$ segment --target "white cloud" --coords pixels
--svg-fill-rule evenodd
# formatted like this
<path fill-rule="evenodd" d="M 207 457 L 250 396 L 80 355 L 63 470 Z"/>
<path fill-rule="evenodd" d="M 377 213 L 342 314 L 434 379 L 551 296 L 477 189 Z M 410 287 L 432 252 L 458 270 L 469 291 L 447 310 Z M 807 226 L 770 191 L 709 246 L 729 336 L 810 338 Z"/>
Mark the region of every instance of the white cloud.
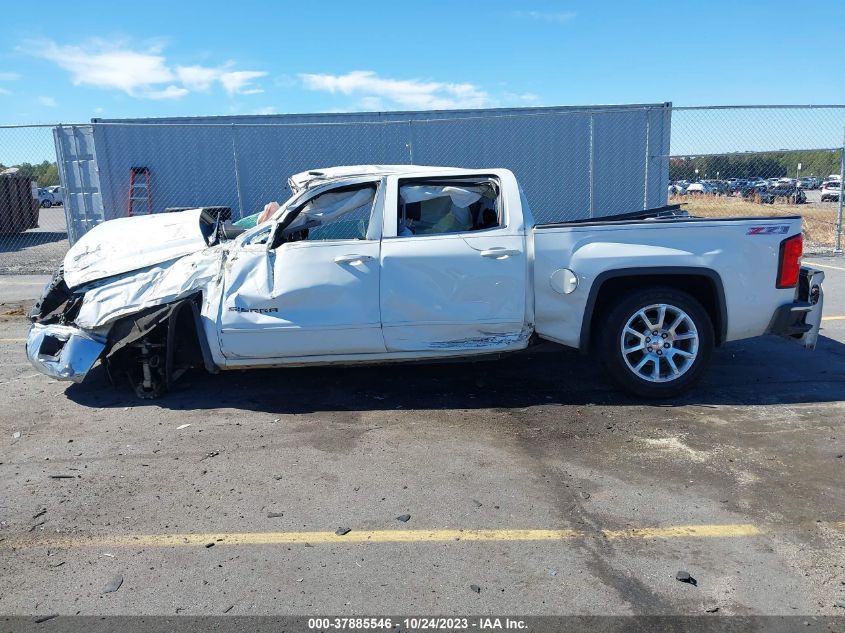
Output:
<path fill-rule="evenodd" d="M 260 115 L 264 115 L 277 114 L 278 110 L 273 106 L 267 106 L 263 107 L 257 108 L 251 111 L 251 114 Z"/>
<path fill-rule="evenodd" d="M 371 109 L 385 109 L 381 106 L 420 109 L 480 108 L 495 105 L 494 99 L 486 92 L 474 84 L 466 83 L 451 83 L 413 79 L 401 80 L 380 77 L 373 71 L 358 70 L 342 75 L 318 74 L 300 74 L 299 77 L 305 87 L 312 90 L 349 95 L 361 95 L 364 107 Z"/>
<path fill-rule="evenodd" d="M 38 51 L 36 55 L 51 61 L 70 73 L 73 84 L 120 90 L 133 97 L 152 99 L 173 99 L 182 97 L 192 91 L 206 91 L 218 82 L 228 94 L 253 94 L 262 90 L 251 84 L 252 80 L 265 76 L 266 72 L 233 70 L 231 62 L 219 67 L 208 67 L 196 65 L 174 67 L 165 56 L 160 46 L 151 46 L 137 50 L 122 42 L 107 42 L 103 40 L 90 40 L 83 45 L 59 45 L 52 42 L 37 42 L 28 44 L 27 49 Z"/>
<path fill-rule="evenodd" d="M 166 58 L 155 48 L 140 52 L 117 46 L 113 47 L 103 41 L 93 41 L 85 47 L 70 45 L 59 45 L 52 42 L 40 43 L 37 55 L 53 62 L 70 73 L 72 84 L 115 89 L 125 92 L 131 96 L 143 97 L 152 92 L 156 92 L 155 86 L 175 79 L 174 74 L 166 64 Z"/>
<path fill-rule="evenodd" d="M 225 90 L 230 94 L 252 94 L 263 93 L 262 89 L 253 87 L 249 87 L 253 79 L 256 79 L 267 75 L 267 72 L 255 71 L 232 71 L 223 73 L 218 77 Z"/>
<path fill-rule="evenodd" d="M 41 105 L 48 107 L 56 107 L 57 103 L 55 99 L 49 96 L 38 96 L 36 100 Z"/>
<path fill-rule="evenodd" d="M 514 12 L 515 17 L 525 18 L 560 24 L 565 24 L 570 22 L 577 16 L 576 12 L 572 11 L 553 12 L 532 10 L 530 11 L 518 11 Z"/>
<path fill-rule="evenodd" d="M 176 74 L 178 78 L 188 89 L 198 91 L 207 91 L 214 83 L 219 82 L 227 93 L 231 95 L 238 94 L 256 94 L 264 92 L 261 88 L 251 85 L 253 80 L 266 76 L 268 72 L 258 71 L 246 71 L 230 70 L 231 64 L 220 67 L 188 66 L 180 66 L 176 68 Z"/>
<path fill-rule="evenodd" d="M 208 90 L 214 82 L 218 79 L 219 75 L 218 69 L 199 66 L 181 66 L 176 69 L 177 75 L 180 81 L 190 89 L 200 91 Z"/>
<path fill-rule="evenodd" d="M 179 98 L 186 95 L 190 92 L 187 88 L 181 87 L 174 85 L 170 85 L 162 89 L 156 90 L 150 90 L 143 94 L 144 98 L 155 100 L 170 99 Z"/>

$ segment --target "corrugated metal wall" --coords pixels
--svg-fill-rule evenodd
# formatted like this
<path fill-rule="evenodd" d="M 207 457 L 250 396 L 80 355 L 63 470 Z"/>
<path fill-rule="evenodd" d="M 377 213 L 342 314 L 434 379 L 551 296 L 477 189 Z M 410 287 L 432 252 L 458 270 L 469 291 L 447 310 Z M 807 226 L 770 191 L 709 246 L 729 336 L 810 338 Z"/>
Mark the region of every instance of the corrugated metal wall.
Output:
<path fill-rule="evenodd" d="M 234 219 L 258 211 L 270 200 L 284 201 L 288 196 L 286 181 L 289 174 L 320 167 L 355 164 L 404 164 L 441 165 L 473 168 L 504 167 L 513 170 L 522 183 L 538 222 L 548 222 L 627 212 L 666 204 L 671 104 L 376 113 L 277 115 L 178 119 L 94 120 L 89 129 L 59 128 L 55 132 L 62 180 L 79 184 L 80 195 L 70 195 L 69 224 L 87 231 L 96 208 L 104 219 L 126 216 L 130 167 L 143 165 L 151 170 L 153 207 L 156 212 L 172 206 L 224 205 L 232 207 Z M 79 147 L 78 159 L 72 154 Z"/>
<path fill-rule="evenodd" d="M 64 190 L 64 208 L 69 242 L 72 244 L 82 235 L 105 219 L 93 133 L 92 126 L 62 126 L 55 128 L 53 133 L 60 179 Z"/>

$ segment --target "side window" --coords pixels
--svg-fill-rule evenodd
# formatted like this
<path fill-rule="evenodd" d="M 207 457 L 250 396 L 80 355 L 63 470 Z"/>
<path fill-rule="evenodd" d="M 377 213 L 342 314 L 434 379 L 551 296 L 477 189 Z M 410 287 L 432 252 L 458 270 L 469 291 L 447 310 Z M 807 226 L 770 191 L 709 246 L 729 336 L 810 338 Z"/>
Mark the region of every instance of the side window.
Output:
<path fill-rule="evenodd" d="M 369 225 L 371 211 L 376 191 L 375 185 L 337 191 L 330 191 L 314 197 L 303 206 L 296 220 L 291 224 L 291 228 L 298 226 L 302 233 L 302 238 L 309 241 L 365 239 Z"/>
<path fill-rule="evenodd" d="M 271 235 L 272 228 L 272 224 L 265 224 L 261 230 L 256 232 L 244 239 L 243 244 L 248 245 L 266 244 Z"/>
<path fill-rule="evenodd" d="M 498 183 L 490 179 L 481 179 L 476 182 L 424 182 L 420 181 L 400 183 L 398 207 L 397 232 L 398 236 L 428 235 L 474 231 L 498 227 L 501 223 Z"/>

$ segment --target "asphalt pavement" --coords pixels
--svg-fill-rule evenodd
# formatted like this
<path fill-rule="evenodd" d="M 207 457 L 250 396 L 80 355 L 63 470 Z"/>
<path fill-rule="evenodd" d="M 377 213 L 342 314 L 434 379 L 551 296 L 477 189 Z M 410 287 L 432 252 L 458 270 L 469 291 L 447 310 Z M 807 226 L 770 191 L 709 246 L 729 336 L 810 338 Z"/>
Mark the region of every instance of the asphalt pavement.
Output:
<path fill-rule="evenodd" d="M 114 390 L 98 368 L 79 386 L 52 381 L 34 371 L 23 354 L 24 312 L 7 302 L 0 315 L 0 613 L 13 614 L 439 614 L 690 614 L 711 617 L 735 614 L 842 615 L 845 595 L 845 258 L 809 258 L 826 268 L 826 316 L 818 349 L 809 353 L 772 336 L 729 344 L 716 351 L 708 377 L 690 395 L 662 404 L 636 401 L 610 390 L 593 360 L 550 345 L 495 362 L 245 371 L 189 376 L 161 401 L 139 401 L 126 389 Z M 677 572 L 687 572 L 697 583 L 678 581 Z M 2 278 L 0 293 L 15 293 Z"/>
<path fill-rule="evenodd" d="M 44 287 L 51 280 L 51 275 L 45 274 L 25 275 L 0 275 L 0 306 L 7 304 L 16 304 L 21 303 L 30 304 L 36 298 L 40 296 Z"/>

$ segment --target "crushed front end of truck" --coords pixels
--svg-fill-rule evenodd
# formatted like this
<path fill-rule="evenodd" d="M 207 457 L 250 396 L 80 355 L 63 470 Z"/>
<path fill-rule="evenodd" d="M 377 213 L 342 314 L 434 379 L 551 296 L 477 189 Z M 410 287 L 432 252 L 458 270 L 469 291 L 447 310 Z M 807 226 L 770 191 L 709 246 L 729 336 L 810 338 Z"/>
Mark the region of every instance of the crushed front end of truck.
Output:
<path fill-rule="evenodd" d="M 191 367 L 201 367 L 216 372 L 204 333 L 201 314 L 204 298 L 219 280 L 226 251 L 218 236 L 219 220 L 199 209 L 181 213 L 116 220 L 94 228 L 72 247 L 29 315 L 32 325 L 27 336 L 26 351 L 30 361 L 37 370 L 55 379 L 80 383 L 101 359 L 113 384 L 128 381 L 138 395 L 145 398 L 156 397 Z"/>
<path fill-rule="evenodd" d="M 72 324 L 81 306 L 83 296 L 71 293 L 64 280 L 62 268 L 58 270 L 45 288 L 41 298 L 32 309 L 29 316 L 32 324 L 27 337 L 26 346 L 27 355 L 33 366 L 44 374 L 59 380 L 81 382 L 100 357 L 107 344 L 107 332 L 85 331 Z"/>

